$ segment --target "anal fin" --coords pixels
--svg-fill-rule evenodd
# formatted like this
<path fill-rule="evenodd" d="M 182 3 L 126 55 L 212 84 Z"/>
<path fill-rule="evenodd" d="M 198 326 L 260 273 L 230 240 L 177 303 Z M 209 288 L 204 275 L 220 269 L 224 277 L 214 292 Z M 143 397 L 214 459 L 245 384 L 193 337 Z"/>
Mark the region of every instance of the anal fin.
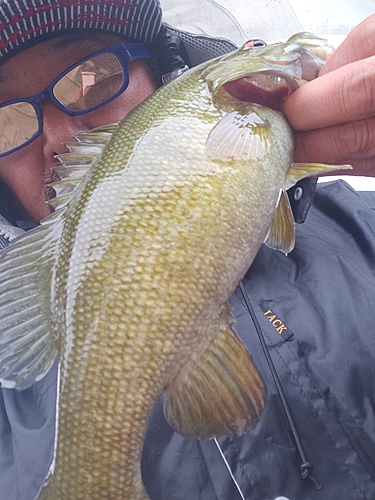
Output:
<path fill-rule="evenodd" d="M 183 368 L 177 377 L 165 391 L 164 410 L 167 419 L 172 428 L 185 437 L 207 439 L 226 435 L 230 430 L 239 436 L 253 429 L 261 418 L 264 409 L 266 397 L 266 389 L 250 355 L 240 340 L 231 328 L 226 319 L 220 318 L 218 335 L 206 350 L 195 360 Z M 228 315 L 226 309 L 224 316 Z"/>

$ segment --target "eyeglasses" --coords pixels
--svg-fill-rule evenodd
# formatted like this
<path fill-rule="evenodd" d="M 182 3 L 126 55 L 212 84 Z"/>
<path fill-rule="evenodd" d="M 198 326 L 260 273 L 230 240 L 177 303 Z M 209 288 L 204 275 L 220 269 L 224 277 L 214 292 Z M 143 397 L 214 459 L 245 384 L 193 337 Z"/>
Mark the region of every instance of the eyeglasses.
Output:
<path fill-rule="evenodd" d="M 82 115 L 95 110 L 112 101 L 127 89 L 129 82 L 128 66 L 131 60 L 150 57 L 148 46 L 140 43 L 128 43 L 115 45 L 98 51 L 72 65 L 54 79 L 45 89 L 33 96 L 25 98 L 9 101 L 0 105 L 0 158 L 19 150 L 33 141 L 42 133 L 42 113 L 40 105 L 43 100 L 51 100 L 56 106 L 67 114 L 73 116 Z"/>

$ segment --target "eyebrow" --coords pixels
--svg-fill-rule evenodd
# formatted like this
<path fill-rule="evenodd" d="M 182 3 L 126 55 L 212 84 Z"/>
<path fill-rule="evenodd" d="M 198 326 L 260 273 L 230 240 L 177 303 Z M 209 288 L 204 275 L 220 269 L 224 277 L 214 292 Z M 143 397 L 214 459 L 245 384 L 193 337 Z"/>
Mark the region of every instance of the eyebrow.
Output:
<path fill-rule="evenodd" d="M 99 34 L 89 33 L 91 34 L 81 34 L 61 36 L 51 40 L 49 48 L 52 51 L 64 50 L 73 46 L 77 46 L 81 48 L 92 48 L 93 52 L 100 49 L 100 48 L 105 46 L 102 39 Z M 96 46 L 100 45 L 99 49 Z"/>

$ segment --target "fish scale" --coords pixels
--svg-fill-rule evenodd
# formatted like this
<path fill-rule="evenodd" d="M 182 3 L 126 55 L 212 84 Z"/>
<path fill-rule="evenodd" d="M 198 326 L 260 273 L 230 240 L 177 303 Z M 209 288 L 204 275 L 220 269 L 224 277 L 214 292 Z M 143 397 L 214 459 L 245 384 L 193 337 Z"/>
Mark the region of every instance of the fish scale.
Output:
<path fill-rule="evenodd" d="M 57 210 L 33 230 L 16 240 L 0 257 L 0 380 L 3 386 L 23 390 L 45 375 L 59 352 L 60 356 L 56 441 L 55 452 L 48 477 L 38 496 L 38 500 L 147 500 L 140 472 L 141 453 L 148 420 L 157 399 L 164 393 L 164 413 L 171 426 L 184 437 L 210 439 L 232 432 L 241 435 L 252 430 L 263 414 L 266 403 L 266 388 L 248 352 L 230 326 L 234 322 L 227 300 L 251 264 L 262 242 L 288 254 L 294 246 L 294 221 L 285 190 L 302 177 L 343 167 L 292 164 L 293 135 L 282 113 L 235 97 L 225 90 L 230 80 L 232 90 L 237 80 L 268 69 L 273 52 L 269 47 L 264 62 L 258 49 L 254 58 L 245 46 L 232 54 L 194 68 L 159 90 L 127 116 L 119 126 L 108 126 L 78 135 L 68 154 L 61 155 L 60 181 L 54 184 L 58 193 L 51 205 Z M 302 50 L 299 44 L 294 52 L 289 44 L 275 46 L 273 67 L 281 60 L 277 74 L 292 72 L 286 61 L 295 69 Z"/>

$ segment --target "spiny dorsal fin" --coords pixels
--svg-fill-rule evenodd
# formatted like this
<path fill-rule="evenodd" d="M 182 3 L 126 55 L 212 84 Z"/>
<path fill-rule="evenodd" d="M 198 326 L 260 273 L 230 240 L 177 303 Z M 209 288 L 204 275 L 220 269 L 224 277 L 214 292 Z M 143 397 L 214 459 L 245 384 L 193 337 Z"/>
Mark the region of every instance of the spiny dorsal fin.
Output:
<path fill-rule="evenodd" d="M 86 173 L 101 157 L 104 151 L 106 145 L 118 127 L 117 123 L 97 128 L 87 132 L 81 132 L 74 137 L 78 142 L 74 142 L 64 143 L 70 152 L 55 156 L 60 160 L 60 165 L 54 169 L 59 176 L 61 180 L 51 183 L 51 186 L 55 189 L 56 197 L 48 201 L 49 205 L 56 210 L 61 210 L 68 204 L 73 193 Z"/>
<path fill-rule="evenodd" d="M 63 166 L 55 167 L 54 170 L 58 175 L 61 179 L 81 179 L 83 176 L 87 171 L 87 166 L 74 165 L 72 166 Z"/>
<path fill-rule="evenodd" d="M 266 390 L 262 380 L 247 350 L 231 328 L 227 321 L 231 315 L 225 306 L 220 322 L 216 324 L 217 336 L 205 351 L 182 369 L 175 380 L 168 386 L 165 392 L 164 412 L 169 423 L 178 433 L 185 437 L 207 439 L 226 435 L 230 430 L 239 436 L 251 430 L 258 422 L 263 412 L 266 398 Z"/>
<path fill-rule="evenodd" d="M 266 245 L 274 249 L 282 251 L 286 255 L 294 248 L 295 242 L 295 232 L 294 219 L 288 196 L 284 190 L 282 190 L 280 196 L 274 219 L 269 233 L 265 242 Z"/>
<path fill-rule="evenodd" d="M 107 144 L 111 138 L 113 134 L 119 128 L 119 123 L 115 123 L 95 128 L 89 131 L 80 132 L 73 136 L 78 142 L 83 142 L 87 144 Z"/>
<path fill-rule="evenodd" d="M 85 142 L 85 153 L 90 154 L 97 155 L 102 153 L 104 148 L 106 144 L 104 143 L 93 143 L 89 142 L 89 143 Z M 72 142 L 68 143 L 64 143 L 64 146 L 68 148 L 70 153 L 80 154 L 82 150 L 82 142 Z"/>

